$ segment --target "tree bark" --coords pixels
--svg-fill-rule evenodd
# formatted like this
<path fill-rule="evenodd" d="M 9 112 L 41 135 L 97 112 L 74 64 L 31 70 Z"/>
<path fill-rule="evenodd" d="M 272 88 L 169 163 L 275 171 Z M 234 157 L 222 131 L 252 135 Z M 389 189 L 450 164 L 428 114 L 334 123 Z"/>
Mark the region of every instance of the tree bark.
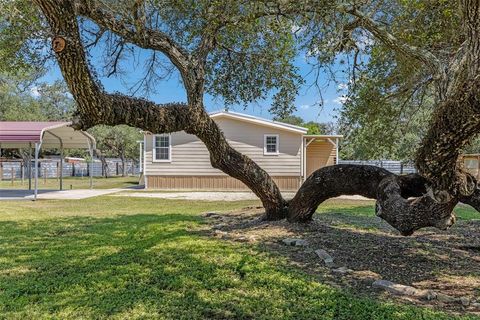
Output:
<path fill-rule="evenodd" d="M 447 203 L 440 203 L 431 198 L 428 194 L 430 187 L 427 180 L 416 174 L 401 176 L 396 175 L 382 168 L 362 165 L 336 165 L 322 168 L 314 172 L 305 182 L 289 204 L 288 220 L 292 222 L 306 222 L 310 220 L 320 204 L 328 199 L 342 195 L 358 195 L 377 200 L 376 207 L 376 214 L 396 229 L 403 235 L 411 235 L 415 230 L 431 226 L 442 229 L 450 227 L 455 221 L 453 209 L 459 200 L 453 200 Z"/>
<path fill-rule="evenodd" d="M 200 109 L 202 121 L 196 122 L 200 124 L 193 131 L 185 130 L 188 133 L 195 134 L 207 147 L 210 153 L 210 160 L 213 167 L 221 170 L 230 176 L 241 181 L 260 198 L 265 209 L 265 220 L 276 220 L 285 218 L 287 210 L 287 203 L 283 198 L 278 187 L 268 173 L 264 170 L 248 157 L 240 153 L 230 146 L 222 132 L 216 124 L 203 109 Z"/>
<path fill-rule="evenodd" d="M 121 157 L 122 169 L 122 177 L 125 177 L 126 175 L 126 160 L 124 156 L 125 155 L 121 155 L 120 159 Z"/>
<path fill-rule="evenodd" d="M 449 83 L 446 99 L 439 104 L 435 111 L 429 126 L 429 130 L 423 139 L 416 156 L 416 164 L 420 174 L 432 182 L 432 186 L 435 191 L 434 196 L 439 202 L 449 202 L 452 198 L 470 196 L 476 189 L 476 180 L 464 170 L 463 163 L 458 160 L 463 149 L 470 140 L 480 132 L 480 0 L 460 0 L 460 7 L 462 11 L 464 35 L 466 40 L 464 44 L 464 54 L 459 61 L 452 61 L 450 68 L 456 77 Z"/>
<path fill-rule="evenodd" d="M 418 151 L 416 157 L 416 165 L 420 174 L 432 182 L 432 186 L 435 191 L 434 197 L 441 202 L 447 202 L 455 197 L 471 195 L 476 185 L 475 178 L 466 172 L 463 167 L 463 162 L 459 161 L 459 157 L 463 149 L 472 138 L 480 132 L 480 76 L 463 83 L 462 87 L 458 88 L 456 93 L 440 105 L 434 113 L 431 123 Z"/>

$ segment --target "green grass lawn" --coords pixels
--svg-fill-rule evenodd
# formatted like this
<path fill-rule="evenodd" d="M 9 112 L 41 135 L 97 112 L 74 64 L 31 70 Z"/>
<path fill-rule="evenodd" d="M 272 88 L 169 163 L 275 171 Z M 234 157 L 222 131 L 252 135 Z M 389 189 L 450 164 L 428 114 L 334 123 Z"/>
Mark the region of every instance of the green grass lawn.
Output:
<path fill-rule="evenodd" d="M 356 200 L 340 200 L 332 199 L 318 207 L 317 213 L 327 214 L 344 215 L 350 217 L 371 217 L 375 216 L 375 201 L 373 200 L 360 201 Z M 476 219 L 480 219 L 480 214 L 474 209 L 468 205 L 458 204 L 454 210 L 458 219 L 466 221 Z"/>
<path fill-rule="evenodd" d="M 111 177 L 107 178 L 97 177 L 93 177 L 93 187 L 97 189 L 123 188 L 138 185 L 139 177 L 133 176 L 129 177 Z M 90 182 L 88 177 L 63 177 L 63 186 L 65 190 L 72 189 L 88 189 L 90 186 Z M 0 189 L 28 189 L 28 180 L 21 181 L 16 179 L 13 183 L 7 180 L 0 181 Z M 40 178 L 38 183 L 39 189 L 59 189 L 59 180 L 55 178 L 44 179 Z M 33 178 L 32 180 L 32 189 L 33 187 Z"/>
<path fill-rule="evenodd" d="M 254 202 L 212 202 L 167 200 L 104 196 L 85 200 L 21 202 L 2 202 L 0 208 L 0 318 L 11 319 L 291 319 L 451 319 L 455 317 L 427 309 L 362 298 L 329 286 L 289 265 L 284 258 L 264 251 L 257 245 L 235 243 L 209 237 L 199 231 L 204 221 L 200 214 L 207 211 L 226 211 L 258 203 Z M 362 214 L 373 214 L 362 206 L 336 203 L 323 205 L 324 214 L 350 210 Z"/>

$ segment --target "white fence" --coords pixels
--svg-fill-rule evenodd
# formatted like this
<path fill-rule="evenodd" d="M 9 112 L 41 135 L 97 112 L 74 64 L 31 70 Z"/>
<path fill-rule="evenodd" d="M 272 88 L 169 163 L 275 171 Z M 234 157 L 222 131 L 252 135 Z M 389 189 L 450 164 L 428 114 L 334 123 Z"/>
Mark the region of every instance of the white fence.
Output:
<path fill-rule="evenodd" d="M 411 164 L 405 164 L 400 161 L 388 160 L 340 160 L 338 164 L 346 164 L 367 165 L 378 166 L 396 174 L 402 174 L 417 173 L 416 168 Z"/>
<path fill-rule="evenodd" d="M 28 179 L 28 165 L 22 161 L 0 161 L 0 180 L 23 179 Z M 62 177 L 74 176 L 78 177 L 89 176 L 90 164 L 83 162 L 78 163 L 63 163 Z M 56 178 L 60 176 L 60 164 L 58 160 L 39 160 L 39 177 Z M 107 161 L 108 169 L 108 176 L 121 176 L 123 172 L 122 163 L 118 161 Z M 92 166 L 92 175 L 95 177 L 104 176 L 103 168 L 101 162 L 95 161 Z M 126 173 L 130 175 L 139 175 L 139 167 L 132 161 L 128 161 L 126 164 Z M 34 161 L 32 161 L 32 168 L 31 177 L 34 177 Z"/>

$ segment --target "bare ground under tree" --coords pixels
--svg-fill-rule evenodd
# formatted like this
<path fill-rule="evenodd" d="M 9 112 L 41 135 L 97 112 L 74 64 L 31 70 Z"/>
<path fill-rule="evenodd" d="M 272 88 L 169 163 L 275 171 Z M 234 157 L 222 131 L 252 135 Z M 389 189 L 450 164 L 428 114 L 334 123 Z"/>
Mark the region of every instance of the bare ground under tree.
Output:
<path fill-rule="evenodd" d="M 267 222 L 261 220 L 264 209 L 260 207 L 250 207 L 237 211 L 208 216 L 205 231 L 207 235 L 221 237 L 227 241 L 248 241 L 265 251 L 284 256 L 292 265 L 318 277 L 320 281 L 351 291 L 357 294 L 378 298 L 396 303 L 406 303 L 420 305 L 454 313 L 468 313 L 480 315 L 480 310 L 473 307 L 465 307 L 458 303 L 445 303 L 400 296 L 394 296 L 372 287 L 372 283 L 379 278 L 456 297 L 467 297 L 477 301 L 480 297 L 480 220 L 462 221 L 447 231 L 429 228 L 421 230 L 411 237 L 404 237 L 378 217 L 353 214 L 356 206 L 345 211 L 333 207 L 326 212 L 314 215 L 314 220 L 309 224 L 290 223 L 284 220 Z M 333 269 L 326 267 L 313 251 L 320 248 L 325 250 L 333 256 L 335 265 Z M 300 238 L 308 241 L 308 247 L 287 246 L 281 242 L 286 238 Z M 331 271 L 342 266 L 354 270 L 350 273 L 342 274 Z M 358 206 L 373 206 L 373 201 L 355 201 Z M 339 204 L 338 200 L 328 200 L 329 204 Z M 342 200 L 342 205 L 349 201 Z"/>

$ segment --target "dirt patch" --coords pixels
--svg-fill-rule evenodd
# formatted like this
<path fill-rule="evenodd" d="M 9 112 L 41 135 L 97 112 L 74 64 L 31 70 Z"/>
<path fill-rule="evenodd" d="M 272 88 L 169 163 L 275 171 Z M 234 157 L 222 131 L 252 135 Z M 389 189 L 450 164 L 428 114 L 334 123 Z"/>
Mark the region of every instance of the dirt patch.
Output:
<path fill-rule="evenodd" d="M 372 287 L 373 280 L 383 279 L 421 289 L 431 290 L 458 298 L 467 297 L 472 301 L 480 301 L 480 256 L 478 250 L 480 246 L 480 221 L 459 222 L 449 230 L 424 229 L 409 237 L 402 236 L 379 218 L 362 216 L 350 216 L 342 213 L 316 214 L 310 224 L 292 224 L 285 221 L 266 222 L 261 220 L 263 207 L 250 207 L 237 211 L 220 214 L 207 214 L 206 218 L 209 223 L 206 230 L 210 235 L 230 241 L 254 242 L 261 249 L 284 256 L 294 265 L 317 277 L 320 281 L 366 296 L 427 306 L 455 313 L 465 313 L 480 314 L 478 307 L 462 305 L 458 303 L 441 302 L 436 300 L 431 301 L 401 296 L 394 296 Z M 315 249 L 325 249 L 334 259 L 334 266 L 328 267 L 315 253 Z M 295 238 L 307 240 L 308 246 L 287 246 L 282 240 L 286 238 Z M 351 269 L 347 272 L 337 272 L 340 267 Z"/>

